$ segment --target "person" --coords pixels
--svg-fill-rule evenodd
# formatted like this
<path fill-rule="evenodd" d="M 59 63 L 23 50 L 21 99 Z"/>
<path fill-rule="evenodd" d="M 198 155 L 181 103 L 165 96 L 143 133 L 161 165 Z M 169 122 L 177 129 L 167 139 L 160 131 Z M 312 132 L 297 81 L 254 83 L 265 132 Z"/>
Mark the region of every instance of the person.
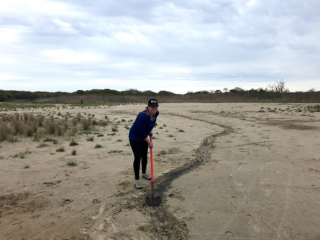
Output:
<path fill-rule="evenodd" d="M 151 99 L 148 101 L 148 105 L 145 110 L 139 113 L 138 114 L 135 121 L 131 127 L 129 133 L 129 141 L 134 155 L 134 159 L 133 166 L 135 177 L 135 185 L 137 189 L 142 189 L 143 187 L 139 180 L 140 174 L 139 176 L 140 170 L 140 162 L 142 166 L 142 177 L 148 180 L 152 179 L 146 172 L 148 148 L 153 148 L 153 143 L 149 139 L 149 135 L 151 138 L 153 134 L 152 131 L 156 123 L 157 118 L 159 114 L 158 108 L 159 106 L 157 99 Z"/>

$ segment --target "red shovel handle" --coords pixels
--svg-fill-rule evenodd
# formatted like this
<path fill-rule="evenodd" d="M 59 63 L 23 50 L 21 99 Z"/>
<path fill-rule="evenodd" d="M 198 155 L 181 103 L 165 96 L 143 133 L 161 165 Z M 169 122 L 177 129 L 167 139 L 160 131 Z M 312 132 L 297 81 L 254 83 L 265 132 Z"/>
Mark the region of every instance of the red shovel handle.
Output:
<path fill-rule="evenodd" d="M 151 146 L 150 151 L 151 165 L 151 182 L 154 182 L 153 165 L 153 149 Z M 152 144 L 152 138 L 150 135 L 150 141 Z"/>

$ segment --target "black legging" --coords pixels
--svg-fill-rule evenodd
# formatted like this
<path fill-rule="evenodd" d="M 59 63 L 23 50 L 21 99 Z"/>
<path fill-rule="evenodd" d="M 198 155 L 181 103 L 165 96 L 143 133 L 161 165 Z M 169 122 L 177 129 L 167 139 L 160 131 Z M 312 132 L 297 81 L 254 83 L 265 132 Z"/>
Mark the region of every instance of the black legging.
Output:
<path fill-rule="evenodd" d="M 142 172 L 143 174 L 146 173 L 147 161 L 148 145 L 146 141 L 141 142 L 136 140 L 133 140 L 129 139 L 132 150 L 134 154 L 134 159 L 133 166 L 136 180 L 139 180 L 140 162 L 141 158 L 142 160 Z"/>

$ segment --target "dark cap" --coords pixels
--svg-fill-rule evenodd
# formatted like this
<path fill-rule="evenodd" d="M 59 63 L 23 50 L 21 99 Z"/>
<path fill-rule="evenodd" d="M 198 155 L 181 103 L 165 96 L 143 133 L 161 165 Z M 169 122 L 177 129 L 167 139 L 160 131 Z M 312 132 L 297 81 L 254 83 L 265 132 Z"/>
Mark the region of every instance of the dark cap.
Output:
<path fill-rule="evenodd" d="M 150 99 L 148 102 L 148 106 L 154 107 L 159 106 L 158 101 L 155 99 Z"/>

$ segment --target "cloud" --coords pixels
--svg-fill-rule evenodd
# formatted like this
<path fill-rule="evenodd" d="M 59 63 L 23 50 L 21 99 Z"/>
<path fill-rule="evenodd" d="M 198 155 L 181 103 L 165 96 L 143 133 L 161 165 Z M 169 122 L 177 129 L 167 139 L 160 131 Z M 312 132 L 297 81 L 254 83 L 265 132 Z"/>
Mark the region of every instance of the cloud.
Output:
<path fill-rule="evenodd" d="M 137 88 L 143 90 L 150 85 L 150 90 L 158 89 L 157 84 L 161 85 L 161 90 L 182 92 L 194 89 L 204 90 L 224 85 L 229 88 L 234 84 L 240 86 L 265 87 L 265 83 L 283 79 L 294 88 L 300 80 L 314 85 L 305 88 L 316 87 L 320 74 L 317 64 L 320 60 L 320 35 L 319 1 L 313 0 L 303 2 L 296 0 L 272 1 L 246 0 L 221 0 L 215 1 L 193 0 L 156 1 L 138 0 L 99 1 L 79 0 L 55 1 L 51 0 L 12 0 L 0 8 L 0 70 L 4 76 L 11 76 L 6 80 L 0 77 L 0 89 L 8 88 L 15 89 L 21 86 L 20 82 L 25 81 L 27 90 L 76 91 L 75 86 L 85 89 L 98 88 L 114 88 L 120 90 L 128 88 Z M 154 83 L 149 85 L 150 79 Z"/>

